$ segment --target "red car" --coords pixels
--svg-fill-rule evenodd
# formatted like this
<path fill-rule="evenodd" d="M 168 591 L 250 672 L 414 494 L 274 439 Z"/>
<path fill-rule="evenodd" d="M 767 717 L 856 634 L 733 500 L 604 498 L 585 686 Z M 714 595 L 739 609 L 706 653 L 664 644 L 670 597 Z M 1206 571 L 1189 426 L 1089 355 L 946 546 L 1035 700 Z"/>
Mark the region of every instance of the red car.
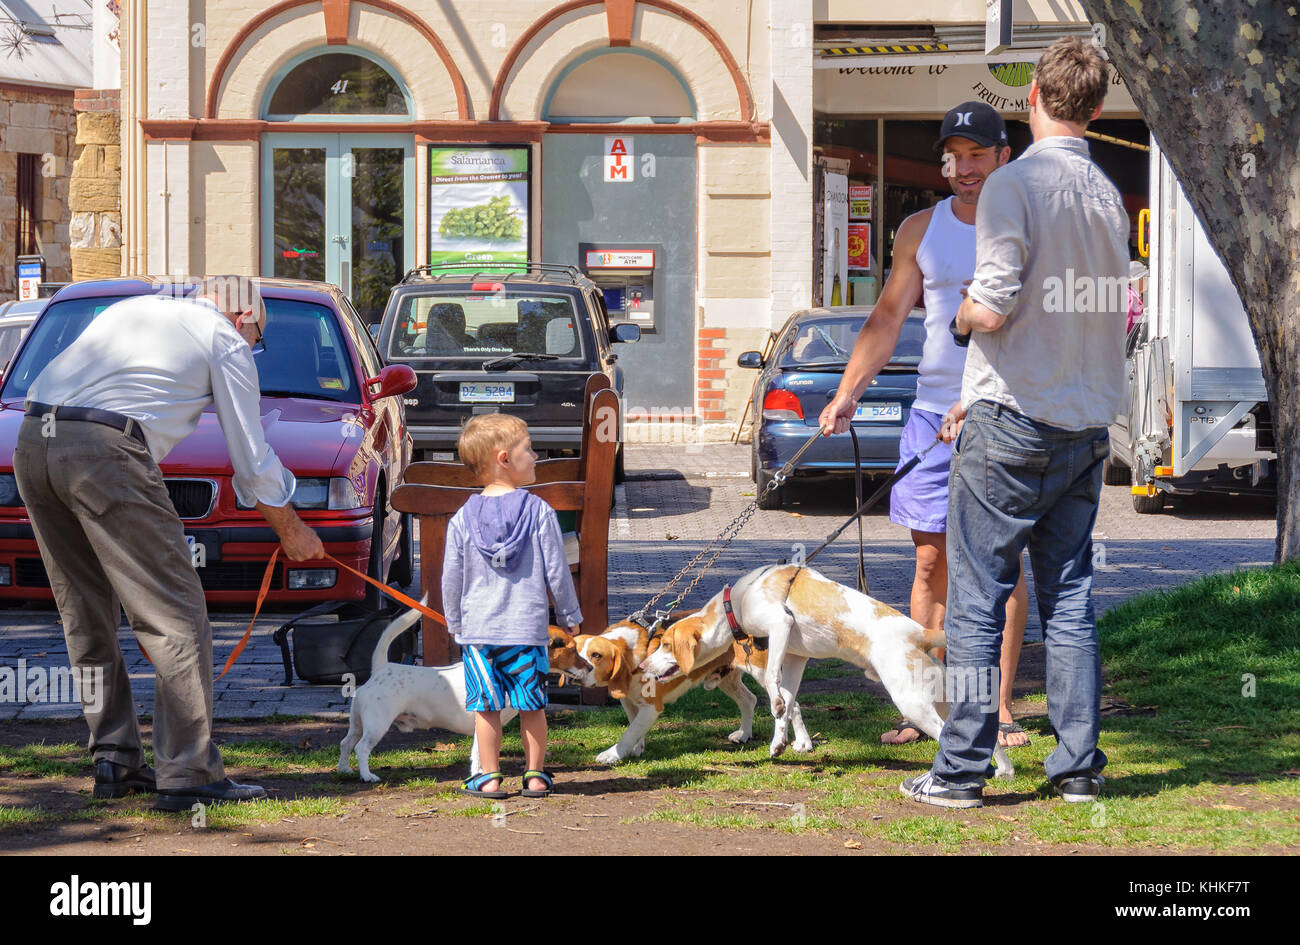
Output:
<path fill-rule="evenodd" d="M 415 375 L 407 365 L 384 366 L 362 321 L 340 290 L 330 284 L 255 278 L 266 307 L 265 349 L 255 354 L 261 388 L 261 414 L 267 440 L 298 482 L 292 502 L 305 522 L 317 531 L 328 554 L 378 579 L 409 585 L 413 568 L 410 522 L 386 502 L 411 458 L 412 438 L 406 427 L 402 395 L 416 385 Z M 164 279 L 141 277 L 78 282 L 59 290 L 28 333 L 7 368 L 0 391 L 0 599 L 52 600 L 49 581 L 13 475 L 13 454 L 28 388 L 48 363 L 77 338 L 95 316 L 117 300 L 151 294 L 189 295 L 195 287 Z M 194 432 L 173 449 L 160 465 L 164 480 L 183 525 L 208 603 L 253 603 L 278 536 L 256 510 L 239 506 L 231 481 L 232 467 L 215 409 L 208 407 Z M 282 603 L 376 599 L 379 592 L 329 561 L 290 562 L 278 558 L 268 600 Z"/>

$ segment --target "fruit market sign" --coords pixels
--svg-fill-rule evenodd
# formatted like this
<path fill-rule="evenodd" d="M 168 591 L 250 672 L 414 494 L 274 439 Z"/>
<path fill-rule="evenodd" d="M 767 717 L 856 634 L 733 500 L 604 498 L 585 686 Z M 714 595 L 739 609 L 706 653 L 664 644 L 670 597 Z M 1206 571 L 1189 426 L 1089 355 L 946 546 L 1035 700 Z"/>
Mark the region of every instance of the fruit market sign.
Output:
<path fill-rule="evenodd" d="M 528 257 L 528 218 L 530 202 L 530 177 L 529 150 L 526 146 L 497 148 L 472 146 L 446 147 L 433 146 L 429 150 L 430 263 L 471 262 L 503 264 L 525 262 Z"/>
<path fill-rule="evenodd" d="M 822 114 L 851 116 L 898 114 L 940 117 L 956 103 L 971 100 L 985 101 L 1007 117 L 1022 117 L 1028 108 L 1028 94 L 1033 75 L 1033 62 L 948 63 L 937 61 L 931 65 L 918 64 L 825 68 L 814 70 L 814 109 Z M 1141 117 L 1117 71 L 1111 69 L 1111 83 L 1103 107 L 1103 117 Z"/>

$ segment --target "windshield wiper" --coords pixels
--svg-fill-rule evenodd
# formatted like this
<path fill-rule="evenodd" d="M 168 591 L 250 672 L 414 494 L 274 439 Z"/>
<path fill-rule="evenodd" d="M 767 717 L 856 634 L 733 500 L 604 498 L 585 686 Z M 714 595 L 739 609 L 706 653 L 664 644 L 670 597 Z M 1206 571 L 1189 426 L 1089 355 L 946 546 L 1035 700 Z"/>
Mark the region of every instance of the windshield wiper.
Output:
<path fill-rule="evenodd" d="M 481 367 L 486 371 L 512 367 L 524 360 L 556 360 L 560 357 L 556 355 L 529 352 L 518 352 L 485 362 Z"/>
<path fill-rule="evenodd" d="M 828 346 L 832 348 L 833 352 L 842 356 L 845 356 L 849 353 L 839 345 L 819 326 L 814 326 L 814 330 L 824 341 Z"/>
<path fill-rule="evenodd" d="M 319 392 L 280 390 L 272 390 L 264 389 L 260 391 L 260 396 L 269 396 L 292 397 L 308 399 L 318 399 L 333 400 L 335 399 Z"/>

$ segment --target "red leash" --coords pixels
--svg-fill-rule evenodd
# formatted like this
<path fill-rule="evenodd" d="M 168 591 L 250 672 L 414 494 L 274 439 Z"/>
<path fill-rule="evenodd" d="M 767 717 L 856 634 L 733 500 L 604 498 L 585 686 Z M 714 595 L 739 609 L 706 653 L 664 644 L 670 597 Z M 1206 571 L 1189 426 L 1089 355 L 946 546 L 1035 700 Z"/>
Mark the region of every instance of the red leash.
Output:
<path fill-rule="evenodd" d="M 446 627 L 446 620 L 442 615 L 407 595 L 374 579 L 327 554 L 325 558 L 380 590 L 384 594 L 432 619 Z M 218 680 L 222 678 L 234 664 L 246 646 L 265 599 L 268 595 L 273 574 L 274 566 L 280 550 L 278 545 L 270 557 L 261 584 L 252 619 L 246 631 L 228 658 Z"/>

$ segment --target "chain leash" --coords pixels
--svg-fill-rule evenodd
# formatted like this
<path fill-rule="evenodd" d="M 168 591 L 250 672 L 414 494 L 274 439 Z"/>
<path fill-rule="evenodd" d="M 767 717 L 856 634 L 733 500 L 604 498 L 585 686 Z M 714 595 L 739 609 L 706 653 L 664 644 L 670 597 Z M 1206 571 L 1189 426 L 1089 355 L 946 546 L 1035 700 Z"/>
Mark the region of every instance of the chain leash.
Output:
<path fill-rule="evenodd" d="M 662 598 L 716 546 L 716 550 L 695 576 L 686 589 L 664 607 L 654 612 L 656 617 L 655 626 L 682 601 L 686 599 L 722 553 L 758 510 L 760 501 L 772 491 L 785 483 L 802 457 L 821 436 L 824 428 L 820 426 L 790 459 L 774 474 L 773 478 L 761 492 L 711 541 L 686 564 L 665 586 L 665 587 L 630 618 L 641 622 L 658 601 Z"/>

